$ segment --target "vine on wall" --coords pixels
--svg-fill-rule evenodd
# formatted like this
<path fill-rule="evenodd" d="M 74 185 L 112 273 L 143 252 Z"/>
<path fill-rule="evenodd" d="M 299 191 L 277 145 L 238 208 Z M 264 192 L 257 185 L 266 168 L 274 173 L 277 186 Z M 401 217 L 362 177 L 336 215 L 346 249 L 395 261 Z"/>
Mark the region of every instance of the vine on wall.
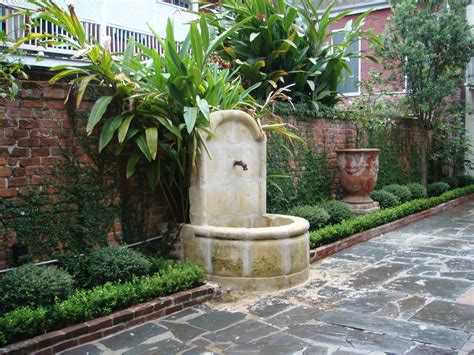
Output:
<path fill-rule="evenodd" d="M 404 127 L 394 124 L 383 127 L 379 127 L 372 129 L 367 132 L 368 142 L 367 146 L 372 147 L 380 148 L 379 163 L 379 170 L 377 182 L 377 188 L 392 184 L 406 184 L 412 182 L 420 182 L 421 174 L 419 162 L 419 145 L 413 132 L 413 127 Z"/>
<path fill-rule="evenodd" d="M 268 173 L 267 192 L 267 210 L 272 213 L 286 213 L 289 209 L 298 205 L 313 204 L 331 198 L 331 178 L 329 172 L 328 160 L 326 151 L 319 152 L 315 152 L 310 148 L 301 143 L 289 142 L 276 134 L 268 138 L 267 151 L 267 169 Z"/>
<path fill-rule="evenodd" d="M 107 235 L 113 224 L 117 215 L 117 207 L 113 202 L 113 192 L 115 188 L 113 183 L 105 181 L 104 176 L 100 170 L 93 166 L 79 167 L 66 151 L 64 162 L 58 166 L 50 181 L 46 183 L 38 189 L 30 188 L 29 193 L 21 195 L 14 199 L 3 199 L 0 203 L 0 213 L 3 217 L 3 227 L 6 235 L 10 235 L 14 232 L 16 241 L 20 244 L 28 247 L 28 253 L 30 260 L 35 261 L 49 259 L 53 253 L 68 252 L 81 253 L 107 244 Z M 8 239 L 3 242 L 8 243 Z"/>

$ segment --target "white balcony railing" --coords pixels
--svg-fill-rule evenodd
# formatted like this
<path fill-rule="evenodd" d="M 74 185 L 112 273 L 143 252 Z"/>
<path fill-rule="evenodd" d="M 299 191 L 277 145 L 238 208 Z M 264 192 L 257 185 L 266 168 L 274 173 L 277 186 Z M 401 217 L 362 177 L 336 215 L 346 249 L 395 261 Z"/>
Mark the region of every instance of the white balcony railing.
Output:
<path fill-rule="evenodd" d="M 111 52 L 122 52 L 128 39 L 132 37 L 136 41 L 148 47 L 161 51 L 159 44 L 151 33 L 149 26 L 161 36 L 165 37 L 167 20 L 171 18 L 175 32 L 175 39 L 179 41 L 183 40 L 187 33 L 188 25 L 196 16 L 183 7 L 155 0 L 74 0 L 73 2 L 77 14 L 85 28 L 88 35 L 102 42 L 107 35 L 111 38 Z M 34 42 L 25 43 L 23 48 L 31 52 L 42 52 L 48 57 L 65 58 L 70 57 L 73 53 L 71 48 L 54 46 L 40 47 Z M 25 35 L 23 24 L 28 20 L 26 18 L 14 17 L 0 23 L 2 29 L 9 36 L 10 40 L 14 42 Z M 15 8 L 33 8 L 27 0 L 0 0 L 0 16 L 11 13 Z M 41 21 L 35 29 L 31 30 L 35 32 L 62 33 L 61 28 L 47 21 Z M 67 9 L 66 0 L 56 0 L 57 4 Z M 181 5 L 189 4 L 188 8 L 193 6 L 196 11 L 195 5 L 185 0 L 180 0 Z"/>

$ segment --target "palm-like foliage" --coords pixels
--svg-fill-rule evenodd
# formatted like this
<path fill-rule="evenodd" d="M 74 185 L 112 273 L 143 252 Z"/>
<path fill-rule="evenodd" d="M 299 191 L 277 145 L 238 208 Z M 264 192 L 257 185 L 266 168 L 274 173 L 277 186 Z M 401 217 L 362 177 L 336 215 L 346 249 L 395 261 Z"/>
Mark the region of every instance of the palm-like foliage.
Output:
<path fill-rule="evenodd" d="M 92 133 L 96 127 L 100 127 L 99 150 L 103 149 L 115 140 L 117 153 L 128 152 L 127 177 L 132 176 L 140 162 L 146 162 L 148 180 L 152 186 L 160 186 L 177 221 L 187 220 L 188 202 L 187 196 L 189 172 L 201 147 L 206 147 L 202 137 L 204 133 L 209 133 L 209 115 L 212 110 L 239 108 L 253 104 L 250 92 L 260 85 L 258 83 L 244 91 L 235 72 L 220 68 L 216 64 L 210 63 L 210 58 L 217 47 L 221 46 L 225 38 L 243 24 L 238 22 L 221 33 L 210 30 L 205 18 L 191 24 L 189 34 L 177 51 L 172 26 L 168 21 L 166 40 L 154 34 L 164 50 L 164 55 L 160 55 L 157 50 L 148 48 L 130 39 L 124 53 L 119 56 L 110 52 L 108 48 L 100 45 L 96 39 L 88 37 L 72 6 L 66 12 L 50 0 L 31 0 L 40 10 L 35 12 L 21 11 L 15 15 L 28 14 L 32 20 L 42 19 L 54 23 L 68 34 L 31 34 L 18 41 L 17 46 L 31 39 L 50 45 L 66 45 L 74 48 L 76 57 L 87 60 L 89 64 L 81 67 L 59 66 L 51 69 L 58 72 L 49 82 L 55 82 L 64 78 L 72 78 L 70 83 L 78 85 L 76 106 L 80 105 L 86 89 L 91 83 L 101 85 L 107 93 L 96 101 L 91 111 L 86 128 L 88 134 Z"/>
<path fill-rule="evenodd" d="M 232 62 L 242 75 L 245 84 L 250 85 L 259 82 L 264 82 L 257 93 L 263 97 L 278 87 L 294 84 L 291 96 L 296 99 L 310 100 L 317 104 L 332 106 L 337 102 L 337 86 L 341 79 L 344 70 L 350 72 L 346 62 L 352 57 L 357 57 L 362 54 L 349 51 L 350 44 L 362 37 L 373 41 L 377 39 L 372 32 L 362 30 L 363 22 L 369 12 L 362 14 L 354 21 L 349 21 L 342 31 L 345 35 L 344 42 L 334 44 L 331 40 L 331 26 L 350 13 L 350 9 L 333 16 L 331 11 L 335 1 L 323 11 L 319 11 L 322 1 L 316 7 L 311 0 L 301 0 L 290 2 L 283 0 L 221 0 L 219 6 L 208 13 L 200 15 L 209 18 L 209 22 L 222 32 L 227 28 L 242 21 L 247 20 L 239 30 L 223 42 L 222 55 Z"/>

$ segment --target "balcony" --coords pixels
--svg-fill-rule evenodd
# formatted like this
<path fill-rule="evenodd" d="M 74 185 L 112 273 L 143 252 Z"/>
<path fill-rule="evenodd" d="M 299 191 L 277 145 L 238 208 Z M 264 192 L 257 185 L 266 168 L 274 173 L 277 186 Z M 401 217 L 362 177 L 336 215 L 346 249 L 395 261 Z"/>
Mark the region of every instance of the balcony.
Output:
<path fill-rule="evenodd" d="M 111 40 L 111 52 L 122 52 L 125 48 L 126 42 L 130 37 L 148 47 L 155 48 L 161 53 L 161 48 L 149 29 L 148 25 L 164 38 L 166 31 L 166 26 L 168 18 L 172 19 L 177 42 L 183 40 L 186 35 L 189 22 L 197 17 L 186 9 L 197 10 L 196 5 L 186 0 L 174 1 L 177 5 L 155 0 L 142 0 L 138 2 L 127 0 L 73 0 L 76 12 L 88 35 L 102 41 L 108 35 Z M 26 60 L 27 64 L 33 64 L 39 66 L 54 66 L 71 60 L 73 53 L 72 48 L 51 46 L 45 47 L 39 47 L 33 40 L 20 47 L 28 53 Z M 25 35 L 23 24 L 27 22 L 25 18 L 14 17 L 0 24 L 2 29 L 9 36 L 10 40 L 14 42 Z M 0 0 L 0 16 L 12 13 L 14 8 L 33 9 L 34 7 L 25 0 Z M 40 21 L 39 25 L 31 31 L 36 32 L 60 33 L 61 29 L 55 25 L 46 21 Z M 56 0 L 57 4 L 67 9 L 66 0 Z M 44 59 L 36 63 L 35 59 L 39 52 Z"/>

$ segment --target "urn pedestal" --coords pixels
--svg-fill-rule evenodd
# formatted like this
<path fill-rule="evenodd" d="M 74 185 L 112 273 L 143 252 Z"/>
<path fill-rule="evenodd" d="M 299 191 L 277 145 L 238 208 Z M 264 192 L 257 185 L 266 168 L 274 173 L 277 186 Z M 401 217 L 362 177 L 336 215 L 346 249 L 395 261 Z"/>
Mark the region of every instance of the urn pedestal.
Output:
<path fill-rule="evenodd" d="M 340 149 L 336 150 L 340 181 L 344 194 L 344 200 L 352 209 L 354 214 L 359 215 L 374 212 L 380 209 L 378 202 L 374 202 L 370 197 L 370 194 L 374 189 L 376 185 L 379 164 L 378 157 L 380 149 Z"/>

